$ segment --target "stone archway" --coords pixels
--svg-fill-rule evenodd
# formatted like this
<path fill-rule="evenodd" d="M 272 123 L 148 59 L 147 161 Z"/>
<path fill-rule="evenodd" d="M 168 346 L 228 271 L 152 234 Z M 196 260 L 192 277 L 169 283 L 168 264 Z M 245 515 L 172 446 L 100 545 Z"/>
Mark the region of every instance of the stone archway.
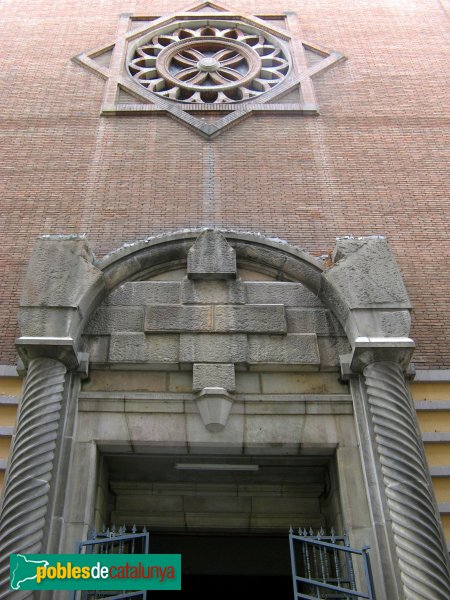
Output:
<path fill-rule="evenodd" d="M 345 435 L 336 433 L 345 421 L 345 403 L 332 392 L 327 399 L 301 395 L 297 376 L 292 413 L 270 406 L 268 379 L 262 388 L 264 373 L 280 373 L 285 386 L 290 373 L 320 374 L 322 382 L 337 376 L 339 370 L 350 380 L 365 482 L 365 501 L 369 503 L 373 539 L 379 559 L 379 596 L 389 598 L 447 598 L 449 590 L 446 557 L 423 452 L 403 375 L 414 345 L 409 338 L 409 300 L 394 259 L 384 238 L 338 241 L 330 269 L 292 246 L 258 236 L 209 230 L 160 236 L 122 248 L 96 262 L 84 239 L 75 237 L 40 237 L 31 260 L 19 315 L 22 335 L 16 346 L 29 368 L 5 491 L 0 538 L 8 552 L 58 551 L 63 547 L 61 540 L 76 536 L 93 521 L 93 485 L 81 490 L 79 480 L 67 481 L 66 475 L 80 473 L 78 464 L 86 463 L 90 482 L 100 481 L 98 449 L 108 455 L 108 443 L 135 445 L 140 442 L 222 445 L 225 449 L 268 447 L 286 442 L 285 453 L 289 454 L 288 446 L 312 448 L 315 434 L 322 452 L 328 441 L 337 451 L 341 495 L 355 464 L 356 440 L 346 446 Z M 141 408 L 131 438 L 123 426 L 116 406 L 128 397 L 119 398 L 107 420 L 99 417 L 112 397 L 98 396 L 81 383 L 89 362 L 94 372 L 123 373 L 131 364 L 136 372 L 168 372 L 169 367 L 193 376 L 182 407 L 159 420 L 154 411 Z M 237 398 L 236 381 L 243 372 L 258 373 L 259 386 L 253 399 Z M 314 406 L 315 417 L 333 413 L 337 427 L 314 428 L 306 413 Z M 250 437 L 252 418 L 247 415 L 253 402 L 264 403 L 266 415 L 258 413 L 259 424 Z M 348 519 L 357 521 L 358 508 L 347 489 Z M 259 274 L 260 281 L 246 282 L 238 275 L 246 270 Z M 185 272 L 183 280 L 164 281 L 164 273 Z M 158 391 L 159 401 L 167 400 L 168 387 Z M 7 560 L 2 563 L 2 578 L 7 581 Z M 261 425 L 276 418 L 277 427 Z M 229 414 L 239 426 L 230 427 Z M 367 531 L 367 522 L 358 527 Z"/>

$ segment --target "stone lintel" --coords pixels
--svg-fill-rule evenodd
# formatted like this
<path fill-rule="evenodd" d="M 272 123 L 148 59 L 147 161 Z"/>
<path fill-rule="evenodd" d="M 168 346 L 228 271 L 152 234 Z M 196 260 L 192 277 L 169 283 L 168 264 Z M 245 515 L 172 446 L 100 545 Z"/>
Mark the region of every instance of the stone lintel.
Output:
<path fill-rule="evenodd" d="M 187 261 L 187 274 L 189 279 L 204 279 L 208 280 L 221 279 L 235 279 L 237 274 L 236 259 L 236 254 L 234 250 L 228 243 L 224 235 L 217 231 L 209 230 L 202 232 L 188 252 Z"/>
<path fill-rule="evenodd" d="M 69 369 L 78 369 L 83 361 L 86 366 L 86 353 L 78 353 L 74 339 L 69 337 L 27 337 L 23 336 L 16 340 L 16 347 L 19 354 L 25 365 L 35 358 L 49 358 L 60 361 Z M 88 367 L 84 366 L 84 370 Z"/>
<path fill-rule="evenodd" d="M 354 343 L 354 348 L 350 357 L 349 366 L 353 372 L 360 372 L 368 365 L 377 362 L 391 362 L 398 363 L 404 369 L 406 369 L 410 361 L 416 345 L 412 339 L 405 337 L 394 338 L 368 337 L 357 337 Z"/>

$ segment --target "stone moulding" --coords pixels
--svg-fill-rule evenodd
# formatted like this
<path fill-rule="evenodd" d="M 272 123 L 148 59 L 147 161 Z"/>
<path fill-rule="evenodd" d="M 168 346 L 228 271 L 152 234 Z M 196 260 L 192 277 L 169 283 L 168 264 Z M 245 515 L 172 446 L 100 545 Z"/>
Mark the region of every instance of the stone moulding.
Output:
<path fill-rule="evenodd" d="M 159 18 L 125 14 L 120 17 L 116 40 L 98 48 L 78 54 L 73 61 L 107 81 L 101 112 L 102 116 L 163 113 L 184 124 L 207 139 L 211 139 L 234 124 L 248 117 L 254 112 L 317 115 L 318 109 L 312 82 L 313 77 L 345 59 L 342 54 L 303 39 L 297 17 L 294 13 L 258 17 L 238 14 L 220 5 L 207 2 Z M 204 112 L 217 116 L 216 120 L 205 121 L 201 116 Z M 307 51 L 319 59 L 308 65 Z M 284 26 L 273 26 L 273 20 L 279 20 Z"/>

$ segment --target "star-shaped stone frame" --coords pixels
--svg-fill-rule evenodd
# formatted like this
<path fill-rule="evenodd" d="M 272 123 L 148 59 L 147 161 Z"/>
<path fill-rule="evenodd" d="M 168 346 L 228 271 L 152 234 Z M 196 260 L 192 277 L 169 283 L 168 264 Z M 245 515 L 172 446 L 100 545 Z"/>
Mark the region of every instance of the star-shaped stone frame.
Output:
<path fill-rule="evenodd" d="M 242 15 L 213 2 L 205 2 L 162 17 L 125 14 L 120 16 L 116 39 L 110 43 L 75 56 L 72 60 L 103 78 L 106 82 L 101 112 L 103 116 L 165 113 L 208 139 L 212 139 L 234 124 L 250 116 L 253 112 L 264 113 L 287 113 L 307 115 L 319 115 L 318 107 L 312 82 L 313 76 L 346 59 L 341 53 L 327 49 L 320 45 L 305 41 L 302 37 L 299 21 L 295 13 L 268 14 L 256 16 Z M 255 98 L 237 103 L 211 104 L 191 104 L 168 99 L 145 90 L 131 79 L 126 70 L 127 46 L 141 37 L 172 23 L 198 19 L 207 20 L 208 18 L 240 21 L 270 34 L 289 46 L 293 67 L 282 82 L 269 91 Z M 308 64 L 307 51 L 314 54 L 317 59 L 312 66 Z M 278 20 L 282 26 L 274 25 Z"/>

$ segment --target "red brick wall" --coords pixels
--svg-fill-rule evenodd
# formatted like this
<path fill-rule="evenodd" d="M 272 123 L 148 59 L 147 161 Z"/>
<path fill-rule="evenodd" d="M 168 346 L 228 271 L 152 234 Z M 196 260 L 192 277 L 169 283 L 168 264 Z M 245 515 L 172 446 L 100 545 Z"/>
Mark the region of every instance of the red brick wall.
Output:
<path fill-rule="evenodd" d="M 448 109 L 450 96 L 444 77 L 450 58 L 444 39 L 449 27 L 439 0 L 308 0 L 236 1 L 227 5 L 248 13 L 297 11 L 306 38 L 343 52 L 349 59 L 314 80 L 321 113 L 319 117 L 256 115 L 209 142 L 165 116 L 99 117 L 105 82 L 70 61 L 71 56 L 113 40 L 120 13 L 161 14 L 187 6 L 181 1 L 17 0 L 0 4 L 0 68 L 3 80 L 0 111 L 1 180 L 4 230 L 0 260 L 0 283 L 2 331 L 0 363 L 14 363 L 17 307 L 22 280 L 36 235 L 47 233 L 84 233 L 98 256 L 127 242 L 160 232 L 205 225 L 256 231 L 283 238 L 317 256 L 333 246 L 335 236 L 386 234 L 400 264 L 414 307 L 413 336 L 419 344 L 414 360 L 419 368 L 450 367 L 448 281 L 448 167 L 450 144 Z"/>

